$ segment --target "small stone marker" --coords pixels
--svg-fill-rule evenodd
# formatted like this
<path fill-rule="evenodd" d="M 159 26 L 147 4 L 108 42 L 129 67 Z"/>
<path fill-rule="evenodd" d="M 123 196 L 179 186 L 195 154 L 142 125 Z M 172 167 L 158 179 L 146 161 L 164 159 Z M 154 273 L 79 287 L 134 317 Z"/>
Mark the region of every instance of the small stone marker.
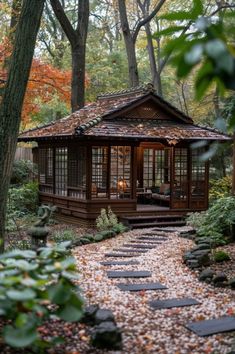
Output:
<path fill-rule="evenodd" d="M 224 332 L 235 331 L 235 316 L 225 316 L 215 319 L 213 319 L 200 321 L 188 323 L 186 326 L 186 328 L 192 331 L 198 335 L 199 336 L 206 336 Z"/>
<path fill-rule="evenodd" d="M 108 278 L 140 278 L 149 277 L 151 276 L 151 272 L 149 271 L 107 271 L 107 274 Z"/>
<path fill-rule="evenodd" d="M 131 257 L 135 257 L 140 255 L 136 253 L 137 254 L 133 254 L 119 253 L 107 253 L 106 252 L 105 257 L 121 257 L 119 258 L 123 257 L 127 257 L 125 258 Z"/>
<path fill-rule="evenodd" d="M 145 253 L 149 251 L 145 249 L 139 250 L 141 249 L 127 249 L 123 248 L 122 250 L 122 248 L 118 249 L 118 248 L 116 249 L 115 247 L 114 251 L 121 252 L 125 252 L 134 253 L 132 252 L 137 253 Z"/>
<path fill-rule="evenodd" d="M 126 291 L 133 291 L 150 290 L 161 290 L 166 289 L 168 288 L 160 283 L 156 282 L 155 283 L 151 283 L 133 284 L 120 284 L 116 285 L 121 289 L 119 290 Z"/>
<path fill-rule="evenodd" d="M 105 266 L 120 265 L 135 265 L 139 264 L 139 262 L 134 260 L 129 260 L 131 261 L 114 261 L 100 262 L 100 264 Z"/>
<path fill-rule="evenodd" d="M 157 247 L 153 245 L 137 244 L 132 245 L 134 244 L 124 244 L 123 247 L 131 247 L 135 249 L 135 248 L 146 249 L 152 249 Z"/>
<path fill-rule="evenodd" d="M 154 300 L 149 302 L 149 305 L 155 309 L 164 309 L 176 307 L 181 307 L 195 305 L 201 304 L 196 300 L 191 298 L 183 298 L 181 299 L 176 299 L 158 300 Z"/>

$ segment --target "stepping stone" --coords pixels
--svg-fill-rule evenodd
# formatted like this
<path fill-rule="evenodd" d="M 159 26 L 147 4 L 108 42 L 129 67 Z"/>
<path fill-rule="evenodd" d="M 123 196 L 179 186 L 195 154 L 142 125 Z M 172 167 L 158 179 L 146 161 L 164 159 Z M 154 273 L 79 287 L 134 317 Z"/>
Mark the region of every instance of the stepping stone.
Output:
<path fill-rule="evenodd" d="M 108 278 L 138 278 L 151 277 L 151 272 L 149 271 L 107 271 L 107 274 Z"/>
<path fill-rule="evenodd" d="M 105 266 L 120 265 L 135 265 L 139 264 L 139 262 L 134 260 L 129 260 L 131 261 L 114 261 L 100 262 L 100 264 Z"/>
<path fill-rule="evenodd" d="M 123 252 L 128 252 L 133 253 L 131 252 L 140 253 L 145 253 L 149 251 L 145 249 L 142 250 L 138 249 L 128 249 L 122 248 L 124 249 L 120 248 L 122 249 L 114 249 L 114 251 Z"/>
<path fill-rule="evenodd" d="M 152 245 L 136 244 L 132 245 L 134 244 L 124 244 L 123 247 L 131 247 L 135 249 L 135 248 L 146 249 L 153 249 L 157 247 Z"/>
<path fill-rule="evenodd" d="M 142 236 L 143 237 L 138 237 L 137 240 L 149 240 L 158 242 L 162 241 L 166 241 L 168 239 L 166 238 L 158 237 Z"/>
<path fill-rule="evenodd" d="M 119 290 L 126 291 L 133 291 L 150 290 L 160 290 L 167 289 L 167 287 L 166 287 L 160 283 L 156 282 L 155 283 L 151 283 L 133 284 L 117 284 L 117 286 L 121 289 Z"/>
<path fill-rule="evenodd" d="M 134 254 L 118 253 L 107 253 L 106 252 L 105 257 L 115 257 L 113 258 L 118 257 L 122 258 L 124 257 L 128 258 L 129 257 L 135 257 L 140 255 L 136 253 Z"/>
<path fill-rule="evenodd" d="M 198 335 L 199 336 L 206 336 L 224 332 L 235 331 L 235 316 L 225 316 L 215 319 L 198 321 L 196 322 L 191 322 L 186 325 L 186 328 L 192 331 Z"/>
<path fill-rule="evenodd" d="M 137 240 L 132 240 L 129 242 L 134 242 L 138 243 L 142 242 L 140 243 L 151 244 L 156 244 L 154 245 L 162 244 L 162 241 L 166 241 L 164 240 L 160 239 L 162 240 L 147 239 L 135 239 Z"/>
<path fill-rule="evenodd" d="M 149 305 L 155 309 L 164 309 L 176 307 L 181 307 L 195 305 L 201 304 L 196 300 L 191 298 L 183 298 L 181 299 L 176 299 L 158 300 L 154 300 L 149 302 Z"/>

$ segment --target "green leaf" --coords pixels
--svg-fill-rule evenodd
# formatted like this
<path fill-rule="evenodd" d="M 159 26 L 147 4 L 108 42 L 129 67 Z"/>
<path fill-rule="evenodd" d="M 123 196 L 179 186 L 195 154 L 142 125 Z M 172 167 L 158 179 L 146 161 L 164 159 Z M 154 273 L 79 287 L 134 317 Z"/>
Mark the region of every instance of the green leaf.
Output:
<path fill-rule="evenodd" d="M 30 289 L 26 289 L 24 290 L 20 290 L 22 291 L 16 290 L 10 290 L 6 292 L 6 294 L 11 300 L 20 301 L 26 301 L 34 299 L 36 296 L 36 292 Z"/>
<path fill-rule="evenodd" d="M 71 288 L 65 284 L 61 281 L 58 284 L 52 285 L 47 289 L 48 293 L 48 296 L 52 303 L 58 304 L 59 305 L 64 304 L 70 299 L 71 295 Z"/>
<path fill-rule="evenodd" d="M 14 327 L 10 326 L 6 326 L 3 331 L 4 339 L 7 344 L 13 347 L 20 348 L 26 347 L 32 344 L 37 338 L 37 333 L 36 328 L 27 326 L 28 327 L 19 328 L 15 329 Z"/>
<path fill-rule="evenodd" d="M 211 83 L 211 79 L 210 78 L 205 76 L 205 77 L 201 79 L 196 81 L 195 89 L 196 89 L 195 95 L 197 100 L 200 100 L 202 98 L 209 87 Z"/>
<path fill-rule="evenodd" d="M 194 0 L 193 2 L 192 17 L 194 19 L 196 19 L 198 16 L 203 14 L 203 2 L 200 0 Z"/>
<path fill-rule="evenodd" d="M 69 303 L 59 309 L 56 314 L 62 319 L 69 322 L 74 322 L 79 320 L 82 316 L 83 311 L 82 310 L 83 301 L 82 300 L 79 296 L 74 293 L 73 293 L 70 298 Z"/>
<path fill-rule="evenodd" d="M 219 39 L 215 39 L 206 43 L 205 48 L 205 50 L 208 56 L 216 60 L 217 59 L 225 54 L 227 50 L 225 43 L 221 40 Z"/>
<path fill-rule="evenodd" d="M 196 45 L 192 46 L 191 50 L 184 55 L 185 62 L 190 65 L 194 65 L 198 63 L 201 60 L 203 52 L 203 45 L 201 44 L 194 44 Z"/>
<path fill-rule="evenodd" d="M 166 36 L 171 35 L 180 31 L 181 31 L 186 27 L 182 26 L 171 26 L 169 27 L 154 33 L 153 36 L 153 38 L 157 38 L 161 36 Z"/>
<path fill-rule="evenodd" d="M 168 14 L 164 14 L 160 16 L 159 15 L 159 19 L 162 19 L 170 21 L 176 21 L 191 20 L 192 18 L 192 14 L 189 12 L 183 11 L 179 11 L 177 12 L 172 12 Z"/>
<path fill-rule="evenodd" d="M 195 25 L 195 26 L 199 31 L 203 32 L 207 29 L 210 24 L 210 22 L 208 18 L 201 16 L 203 17 L 200 17 L 196 20 Z"/>
<path fill-rule="evenodd" d="M 229 74 L 233 74 L 234 70 L 234 58 L 229 54 L 231 53 L 227 52 L 222 55 L 222 56 L 218 58 L 216 62 L 217 62 L 217 68 L 222 70 L 228 73 Z M 235 78 L 234 79 L 235 81 Z"/>

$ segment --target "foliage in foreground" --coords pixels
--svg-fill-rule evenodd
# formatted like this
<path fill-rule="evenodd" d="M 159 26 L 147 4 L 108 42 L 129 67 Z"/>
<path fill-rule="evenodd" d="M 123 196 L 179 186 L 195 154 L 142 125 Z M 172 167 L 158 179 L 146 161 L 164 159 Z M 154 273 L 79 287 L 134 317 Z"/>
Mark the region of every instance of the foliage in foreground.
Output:
<path fill-rule="evenodd" d="M 33 251 L 28 250 L 26 251 L 17 250 L 4 254 L 0 256 L 0 314 L 3 320 L 10 321 L 4 326 L 2 334 L 5 342 L 12 347 L 23 348 L 30 346 L 38 353 L 41 349 L 56 343 L 55 338 L 50 342 L 43 341 L 38 330 L 40 326 L 53 316 L 69 322 L 77 321 L 81 318 L 83 301 L 79 293 L 79 289 L 74 285 L 73 280 L 77 278 L 75 262 L 73 257 L 67 257 L 68 253 L 67 248 L 70 243 L 62 243 L 52 248 L 42 248 L 38 255 Z"/>
<path fill-rule="evenodd" d="M 199 236 L 203 236 L 210 237 L 215 244 L 220 245 L 227 243 L 226 238 L 230 236 L 230 231 L 231 225 L 235 219 L 235 197 L 230 196 L 218 199 L 214 203 L 207 211 L 199 213 L 194 213 L 189 216 L 187 220 L 188 224 L 193 226 L 196 229 Z"/>

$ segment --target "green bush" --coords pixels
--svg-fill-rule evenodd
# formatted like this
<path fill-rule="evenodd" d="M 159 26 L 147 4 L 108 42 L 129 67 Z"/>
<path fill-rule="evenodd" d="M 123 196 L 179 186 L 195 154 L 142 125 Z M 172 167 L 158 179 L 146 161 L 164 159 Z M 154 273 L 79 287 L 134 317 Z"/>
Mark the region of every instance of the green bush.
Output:
<path fill-rule="evenodd" d="M 119 230 L 123 230 L 123 224 L 118 222 L 118 218 L 117 217 L 111 209 L 110 206 L 109 206 L 107 210 L 103 208 L 102 210 L 101 208 L 101 213 L 96 220 L 96 224 L 97 228 L 99 231 L 114 230 L 116 233 L 119 233 L 123 231 L 118 232 L 116 232 L 115 229 L 118 231 Z"/>
<path fill-rule="evenodd" d="M 78 237 L 75 231 L 70 229 L 66 229 L 68 230 L 57 231 L 52 234 L 51 238 L 55 243 L 59 243 L 67 241 L 69 241 L 73 242 L 78 240 Z"/>
<path fill-rule="evenodd" d="M 32 248 L 31 242 L 28 240 L 11 240 L 8 244 L 6 250 L 7 252 L 17 249 L 24 250 L 28 250 Z"/>
<path fill-rule="evenodd" d="M 213 258 L 215 262 L 222 262 L 230 260 L 230 257 L 228 253 L 224 251 L 220 250 L 218 251 L 217 251 L 213 254 Z"/>
<path fill-rule="evenodd" d="M 53 344 L 55 337 L 50 343 L 45 341 L 41 338 L 39 329 L 46 321 L 52 317 L 56 317 L 69 322 L 78 321 L 82 315 L 82 311 L 83 301 L 73 280 L 77 278 L 75 260 L 71 257 L 67 257 L 69 242 L 50 248 L 42 248 L 38 255 L 33 251 L 25 251 L 17 250 L 4 254 L 0 256 L 0 316 L 7 321 L 2 331 L 4 341 L 9 345 L 16 348 L 22 348 L 29 347 L 38 353 L 44 348 Z"/>
<path fill-rule="evenodd" d="M 211 238 L 215 245 L 222 245 L 228 242 L 226 238 L 230 235 L 230 227 L 232 222 L 234 218 L 235 202 L 235 198 L 231 196 L 222 198 L 216 200 L 213 204 L 206 212 L 201 213 L 195 213 L 190 215 L 187 220 L 187 223 L 195 227 L 199 236 L 205 236 Z"/>
<path fill-rule="evenodd" d="M 216 200 L 217 199 L 227 197 L 230 195 L 231 195 L 232 185 L 232 176 L 227 176 L 220 179 L 214 179 L 210 180 L 210 184 L 209 197 L 210 202 L 212 202 Z"/>
<path fill-rule="evenodd" d="M 12 172 L 11 179 L 10 183 L 15 185 L 19 185 L 24 184 L 29 182 L 31 177 L 36 174 L 36 165 L 32 162 L 28 160 L 17 160 L 19 161 L 14 161 L 13 166 Z"/>
<path fill-rule="evenodd" d="M 110 206 L 109 206 L 107 210 L 104 208 L 101 209 L 101 213 L 96 220 L 96 225 L 98 230 L 101 231 L 108 230 L 112 228 L 114 226 L 118 224 L 118 220 L 116 216 L 111 209 Z"/>
<path fill-rule="evenodd" d="M 34 182 L 30 182 L 18 188 L 10 188 L 8 194 L 7 212 L 6 219 L 6 227 L 7 231 L 16 231 L 16 220 L 26 218 L 30 215 L 35 215 L 38 207 L 38 183 Z"/>

